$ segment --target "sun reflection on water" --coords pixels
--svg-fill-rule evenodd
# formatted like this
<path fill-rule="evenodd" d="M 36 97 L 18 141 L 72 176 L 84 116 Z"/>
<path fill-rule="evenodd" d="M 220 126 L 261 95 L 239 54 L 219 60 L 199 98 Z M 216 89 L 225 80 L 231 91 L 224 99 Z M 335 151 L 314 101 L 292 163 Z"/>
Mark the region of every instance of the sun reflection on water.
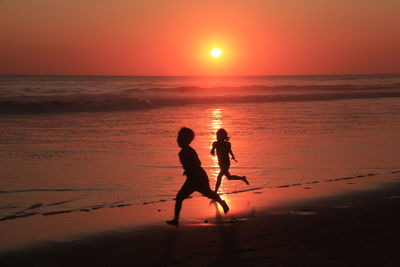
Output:
<path fill-rule="evenodd" d="M 211 120 L 210 127 L 211 133 L 209 137 L 210 141 L 210 144 L 216 140 L 216 133 L 218 129 L 222 128 L 223 124 L 223 117 L 222 112 L 224 111 L 220 108 L 216 108 L 211 110 Z M 219 170 L 218 160 L 217 156 L 215 156 L 209 155 L 212 159 L 212 163 L 211 180 L 211 187 L 214 188 L 220 169 Z M 225 180 L 223 176 L 222 181 L 218 193 L 226 193 L 224 183 L 225 185 Z M 211 147 L 210 145 L 210 149 L 211 151 Z"/>
<path fill-rule="evenodd" d="M 222 109 L 218 108 L 216 109 L 212 109 L 211 114 L 212 112 L 212 120 L 211 127 L 213 131 L 213 133 L 215 133 L 218 129 L 222 127 Z M 215 136 L 213 135 L 212 134 L 211 138 L 215 138 Z"/>

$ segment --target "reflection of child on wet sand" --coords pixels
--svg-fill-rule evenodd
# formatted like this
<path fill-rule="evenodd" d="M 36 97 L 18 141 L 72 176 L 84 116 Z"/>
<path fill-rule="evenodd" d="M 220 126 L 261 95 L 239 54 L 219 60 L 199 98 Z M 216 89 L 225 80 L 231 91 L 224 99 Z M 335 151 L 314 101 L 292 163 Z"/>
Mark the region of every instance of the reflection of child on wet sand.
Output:
<path fill-rule="evenodd" d="M 231 175 L 229 171 L 230 163 L 229 154 L 231 155 L 233 160 L 237 162 L 231 148 L 231 143 L 227 140 L 229 140 L 228 134 L 226 130 L 221 128 L 216 133 L 217 137 L 217 141 L 213 142 L 211 151 L 209 152 L 214 156 L 216 150 L 218 158 L 218 163 L 220 167 L 220 172 L 217 177 L 217 180 L 215 188 L 215 192 L 217 192 L 219 188 L 221 183 L 222 177 L 224 174 L 228 180 L 241 180 L 248 185 L 250 185 L 245 176 Z"/>
<path fill-rule="evenodd" d="M 191 147 L 189 145 L 194 138 L 194 133 L 192 129 L 182 127 L 178 134 L 177 142 L 181 149 L 179 156 L 180 161 L 184 169 L 184 173 L 187 177 L 185 182 L 176 197 L 174 220 L 167 221 L 168 224 L 175 225 L 179 225 L 179 217 L 183 201 L 195 191 L 199 192 L 205 196 L 219 203 L 223 208 L 225 213 L 228 213 L 229 208 L 225 201 L 222 200 L 219 195 L 211 190 L 207 174 L 201 166 L 201 163 L 195 150 Z"/>

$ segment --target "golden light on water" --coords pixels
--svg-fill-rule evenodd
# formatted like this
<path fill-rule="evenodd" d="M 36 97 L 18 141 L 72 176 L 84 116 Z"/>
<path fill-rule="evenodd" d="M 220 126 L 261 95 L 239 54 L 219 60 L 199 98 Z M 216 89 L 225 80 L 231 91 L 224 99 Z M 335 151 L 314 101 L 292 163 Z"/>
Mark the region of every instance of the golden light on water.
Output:
<path fill-rule="evenodd" d="M 210 139 L 210 144 L 216 140 L 216 133 L 218 129 L 222 128 L 223 124 L 222 117 L 223 119 L 222 113 L 223 109 L 217 108 L 211 110 L 211 121 L 210 126 L 211 130 Z M 212 156 L 210 155 L 212 159 L 212 169 L 210 177 L 212 178 L 211 187 L 213 189 L 214 189 L 218 174 L 219 174 L 220 170 L 218 163 L 218 159 L 217 156 Z M 224 189 L 224 185 L 227 178 L 223 177 L 222 180 L 218 193 L 225 193 Z"/>
<path fill-rule="evenodd" d="M 213 135 L 211 136 L 215 141 L 215 134 L 218 129 L 222 127 L 222 109 L 217 108 L 212 110 L 212 120 L 211 127 L 212 125 Z"/>

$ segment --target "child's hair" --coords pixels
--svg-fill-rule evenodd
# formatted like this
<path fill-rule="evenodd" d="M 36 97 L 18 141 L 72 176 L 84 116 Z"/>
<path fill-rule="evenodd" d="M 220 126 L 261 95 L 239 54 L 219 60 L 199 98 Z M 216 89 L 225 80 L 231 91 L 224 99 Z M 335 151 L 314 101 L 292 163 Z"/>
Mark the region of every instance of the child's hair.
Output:
<path fill-rule="evenodd" d="M 216 132 L 217 140 L 224 141 L 228 141 L 229 139 L 228 134 L 226 130 L 222 128 L 221 128 Z"/>
<path fill-rule="evenodd" d="M 185 127 L 182 127 L 178 133 L 178 139 L 182 144 L 189 145 L 192 141 L 193 140 L 195 135 L 193 130 L 189 128 Z"/>

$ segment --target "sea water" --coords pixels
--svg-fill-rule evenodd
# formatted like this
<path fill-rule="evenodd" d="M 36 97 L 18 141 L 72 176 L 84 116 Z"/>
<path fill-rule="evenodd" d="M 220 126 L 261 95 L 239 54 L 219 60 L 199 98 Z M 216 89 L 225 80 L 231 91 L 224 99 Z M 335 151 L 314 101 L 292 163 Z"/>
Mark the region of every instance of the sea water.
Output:
<path fill-rule="evenodd" d="M 238 161 L 231 164 L 231 173 L 248 176 L 249 186 L 240 181 L 229 181 L 224 179 L 219 192 L 225 194 L 260 188 L 278 187 L 342 179 L 359 178 L 393 172 L 400 168 L 400 75 L 348 75 L 342 76 L 195 77 L 159 77 L 37 76 L 0 76 L 0 220 L 6 221 L 41 215 L 54 215 L 67 212 L 81 212 L 96 209 L 146 204 L 173 199 L 185 179 L 178 157 L 179 148 L 176 143 L 177 131 L 184 126 L 192 128 L 197 135 L 191 146 L 196 150 L 209 177 L 212 189 L 219 170 L 217 159 L 209 154 L 218 128 L 224 128 L 228 131 L 234 154 Z"/>

